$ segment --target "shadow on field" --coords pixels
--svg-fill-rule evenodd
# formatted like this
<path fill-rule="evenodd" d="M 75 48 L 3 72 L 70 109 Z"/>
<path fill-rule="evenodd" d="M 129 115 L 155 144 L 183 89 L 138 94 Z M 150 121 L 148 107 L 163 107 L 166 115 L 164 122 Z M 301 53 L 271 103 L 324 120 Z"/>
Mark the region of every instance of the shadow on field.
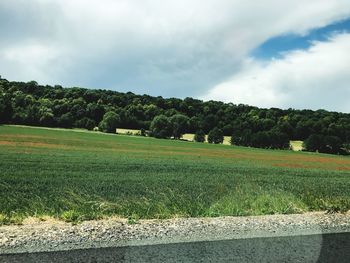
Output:
<path fill-rule="evenodd" d="M 296 236 L 240 239 L 217 241 L 195 242 L 156 245 L 136 246 L 117 247 L 67 251 L 25 254 L 4 255 L 0 256 L 0 262 L 92 262 L 234 262 L 324 262 L 350 262 L 350 233 L 340 233 L 338 234 L 327 234 Z"/>

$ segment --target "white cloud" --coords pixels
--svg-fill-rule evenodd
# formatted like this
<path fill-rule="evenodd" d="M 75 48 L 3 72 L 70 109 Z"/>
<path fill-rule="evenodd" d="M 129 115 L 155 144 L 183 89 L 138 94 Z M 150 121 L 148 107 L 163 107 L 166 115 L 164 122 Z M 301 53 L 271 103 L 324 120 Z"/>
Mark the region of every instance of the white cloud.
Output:
<path fill-rule="evenodd" d="M 29 79 L 35 79 L 31 76 L 35 76 L 42 81 L 48 83 L 52 81 L 49 74 L 52 69 L 59 70 L 55 65 L 59 56 L 60 56 L 61 49 L 53 46 L 40 45 L 39 43 L 29 43 L 31 44 L 10 47 L 2 52 L 2 60 L 8 62 L 7 66 L 11 66 L 10 70 L 12 70 L 15 74 L 17 70 L 18 74 L 24 74 Z"/>
<path fill-rule="evenodd" d="M 300 50 L 287 53 L 283 58 L 266 62 L 250 59 L 246 60 L 242 69 L 235 74 L 232 78 L 216 86 L 204 96 L 205 101 L 211 99 L 237 103 L 242 103 L 264 107 L 278 107 L 289 108 L 287 107 L 337 110 L 350 112 L 350 41 L 350 34 L 340 34 L 331 37 L 327 42 L 314 42 L 312 46 L 307 50 Z"/>
<path fill-rule="evenodd" d="M 293 32 L 301 35 L 310 30 L 350 16 L 350 0 L 310 0 L 280 1 L 270 0 L 254 1 L 228 0 L 181 0 L 175 1 L 153 0 L 5 0 L 0 2 L 0 72 L 5 78 L 17 80 L 29 80 L 34 79 L 42 83 L 72 85 L 101 88 L 109 88 L 158 95 L 183 97 L 188 96 L 198 96 L 233 74 L 244 62 L 246 55 L 254 48 L 273 36 Z M 36 47 L 29 57 L 24 54 Z M 36 50 L 40 47 L 43 51 Z"/>

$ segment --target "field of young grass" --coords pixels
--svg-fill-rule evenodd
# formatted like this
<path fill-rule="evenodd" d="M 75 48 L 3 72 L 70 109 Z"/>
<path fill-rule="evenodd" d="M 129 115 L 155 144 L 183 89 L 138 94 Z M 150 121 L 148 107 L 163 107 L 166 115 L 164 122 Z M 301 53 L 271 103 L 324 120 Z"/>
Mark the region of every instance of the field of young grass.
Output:
<path fill-rule="evenodd" d="M 131 136 L 13 126 L 0 126 L 0 224 L 16 223 L 29 216 L 51 216 L 69 221 L 77 221 L 100 218 L 114 215 L 133 219 L 145 218 L 195 217 L 204 216 L 237 215 L 254 215 L 280 213 L 296 213 L 315 210 L 345 211 L 350 209 L 350 158 L 330 155 L 289 151 L 253 149 L 223 145 L 215 145 Z"/>

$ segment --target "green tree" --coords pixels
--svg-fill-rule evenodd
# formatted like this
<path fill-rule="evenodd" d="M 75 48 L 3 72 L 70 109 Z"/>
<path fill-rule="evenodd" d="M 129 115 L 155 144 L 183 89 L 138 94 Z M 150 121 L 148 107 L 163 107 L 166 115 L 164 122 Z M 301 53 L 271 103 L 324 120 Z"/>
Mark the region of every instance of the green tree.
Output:
<path fill-rule="evenodd" d="M 276 128 L 268 132 L 268 136 L 270 137 L 270 148 L 275 149 L 290 149 L 290 143 L 289 136 L 285 133 Z"/>
<path fill-rule="evenodd" d="M 324 139 L 322 135 L 316 134 L 311 134 L 303 143 L 303 148 L 307 151 L 315 152 L 321 150 L 324 144 Z"/>
<path fill-rule="evenodd" d="M 88 117 L 95 121 L 97 123 L 98 123 L 102 120 L 105 113 L 105 109 L 102 105 L 94 103 L 89 103 L 87 106 L 87 111 L 86 109 L 87 117 Z"/>
<path fill-rule="evenodd" d="M 157 115 L 152 121 L 150 127 L 150 135 L 157 138 L 169 138 L 172 134 L 172 129 L 171 124 L 168 117 L 167 117 L 163 115 Z"/>
<path fill-rule="evenodd" d="M 275 130 L 267 131 L 261 131 L 256 133 L 251 136 L 251 141 L 250 146 L 258 148 L 280 149 L 287 149 L 290 147 L 289 142 L 288 136 L 285 134 L 276 129 Z"/>
<path fill-rule="evenodd" d="M 0 89 L 0 123 L 9 123 L 12 118 L 12 116 L 13 112 L 9 95 L 2 95 Z"/>
<path fill-rule="evenodd" d="M 41 107 L 39 110 L 39 122 L 41 125 L 50 127 L 54 125 L 54 115 L 51 109 L 45 107 Z"/>
<path fill-rule="evenodd" d="M 205 142 L 205 134 L 203 130 L 199 130 L 195 133 L 194 138 L 194 140 L 197 142 Z"/>
<path fill-rule="evenodd" d="M 109 133 L 116 133 L 116 130 L 118 126 L 120 123 L 120 118 L 118 114 L 112 111 L 108 111 L 110 112 L 105 113 L 102 120 L 99 125 L 99 129 L 104 132 Z"/>
<path fill-rule="evenodd" d="M 337 154 L 341 152 L 341 147 L 342 149 L 343 144 L 340 138 L 336 136 L 325 136 L 324 139 L 324 148 L 322 152 L 334 154 Z"/>
<path fill-rule="evenodd" d="M 246 129 L 242 130 L 238 129 L 237 130 L 236 129 L 231 137 L 231 145 L 247 146 L 251 146 L 252 131 L 250 129 Z"/>
<path fill-rule="evenodd" d="M 84 128 L 88 130 L 93 130 L 96 126 L 96 125 L 95 121 L 89 118 L 85 117 L 75 122 L 75 127 Z"/>
<path fill-rule="evenodd" d="M 190 118 L 189 123 L 189 132 L 194 133 L 198 130 L 201 130 L 203 125 L 202 124 L 202 118 L 201 118 L 197 116 L 194 116 Z"/>
<path fill-rule="evenodd" d="M 172 135 L 174 138 L 175 139 L 180 139 L 185 132 L 187 131 L 189 124 L 189 119 L 187 116 L 180 114 L 176 114 L 176 115 L 171 116 L 169 120 L 171 125 L 172 131 Z"/>
<path fill-rule="evenodd" d="M 223 143 L 224 138 L 223 131 L 220 129 L 216 127 L 211 130 L 210 131 L 208 135 L 208 142 L 211 143 L 218 144 Z"/>
<path fill-rule="evenodd" d="M 314 121 L 310 120 L 306 120 L 308 121 L 299 121 L 296 127 L 295 132 L 295 138 L 299 140 L 304 140 L 310 136 L 313 132 Z"/>
<path fill-rule="evenodd" d="M 278 129 L 282 132 L 288 135 L 289 138 L 293 138 L 293 128 L 288 120 L 280 120 L 277 125 Z"/>
<path fill-rule="evenodd" d="M 303 145 L 306 151 L 310 151 L 314 152 L 316 151 L 321 153 L 340 154 L 346 154 L 346 150 L 344 150 L 344 144 L 340 138 L 336 136 L 332 136 L 319 134 L 312 134 L 305 140 Z"/>
<path fill-rule="evenodd" d="M 59 126 L 59 127 L 68 128 L 72 128 L 73 124 L 73 117 L 71 113 L 69 112 L 67 113 L 66 113 L 60 116 L 57 121 Z"/>
<path fill-rule="evenodd" d="M 268 133 L 264 131 L 260 131 L 258 132 L 253 134 L 251 138 L 251 145 L 252 147 L 261 148 L 270 148 L 269 146 L 271 145 L 271 141 Z"/>

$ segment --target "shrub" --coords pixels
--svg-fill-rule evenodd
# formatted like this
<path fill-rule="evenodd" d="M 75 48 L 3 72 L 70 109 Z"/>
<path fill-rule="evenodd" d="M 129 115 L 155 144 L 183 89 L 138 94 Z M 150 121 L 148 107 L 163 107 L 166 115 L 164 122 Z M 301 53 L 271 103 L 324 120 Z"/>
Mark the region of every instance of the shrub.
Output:
<path fill-rule="evenodd" d="M 199 130 L 195 133 L 194 137 L 194 141 L 199 142 L 205 142 L 205 134 L 203 130 Z"/>
<path fill-rule="evenodd" d="M 73 210 L 70 210 L 63 212 L 61 216 L 62 219 L 67 222 L 77 223 L 80 219 L 80 215 L 77 211 Z"/>

